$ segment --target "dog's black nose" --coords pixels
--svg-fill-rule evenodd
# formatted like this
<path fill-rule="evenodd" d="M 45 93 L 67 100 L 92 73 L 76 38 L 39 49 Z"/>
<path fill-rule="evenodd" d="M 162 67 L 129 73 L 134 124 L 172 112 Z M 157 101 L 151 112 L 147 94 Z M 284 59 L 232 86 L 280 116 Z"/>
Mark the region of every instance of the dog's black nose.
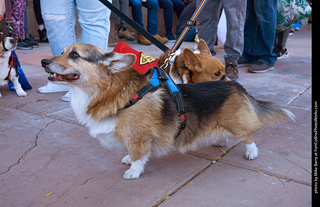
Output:
<path fill-rule="evenodd" d="M 42 59 L 41 61 L 42 67 L 45 67 L 51 63 L 51 59 Z"/>
<path fill-rule="evenodd" d="M 10 39 L 10 41 L 8 41 L 12 44 L 15 43 L 15 39 Z"/>

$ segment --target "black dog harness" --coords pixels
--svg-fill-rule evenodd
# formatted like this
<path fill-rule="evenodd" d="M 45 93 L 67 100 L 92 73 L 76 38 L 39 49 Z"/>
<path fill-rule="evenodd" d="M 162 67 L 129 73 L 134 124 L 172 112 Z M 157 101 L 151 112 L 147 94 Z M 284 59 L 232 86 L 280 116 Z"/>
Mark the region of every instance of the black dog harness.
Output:
<path fill-rule="evenodd" d="M 137 102 L 145 95 L 150 92 L 150 93 L 155 92 L 158 88 L 162 87 L 166 88 L 171 96 L 175 101 L 179 114 L 180 127 L 178 132 L 175 137 L 175 138 L 179 136 L 182 130 L 185 128 L 186 124 L 186 118 L 184 106 L 183 102 L 183 98 L 180 92 L 174 83 L 171 79 L 165 72 L 162 68 L 156 67 L 154 67 L 148 70 L 148 72 L 144 75 L 147 75 L 151 74 L 151 78 L 147 84 L 143 87 L 136 93 L 135 93 L 130 101 L 126 106 L 126 108 L 130 107 L 131 106 Z"/>

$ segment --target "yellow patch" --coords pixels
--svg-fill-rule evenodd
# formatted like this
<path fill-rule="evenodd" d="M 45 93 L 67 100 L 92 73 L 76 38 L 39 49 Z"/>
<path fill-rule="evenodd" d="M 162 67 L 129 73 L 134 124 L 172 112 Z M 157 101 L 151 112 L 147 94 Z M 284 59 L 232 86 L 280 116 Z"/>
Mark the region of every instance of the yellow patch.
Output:
<path fill-rule="evenodd" d="M 157 59 L 153 57 L 148 55 L 143 55 L 145 54 L 141 53 L 139 61 L 139 65 L 142 65 L 150 63 L 156 60 Z"/>

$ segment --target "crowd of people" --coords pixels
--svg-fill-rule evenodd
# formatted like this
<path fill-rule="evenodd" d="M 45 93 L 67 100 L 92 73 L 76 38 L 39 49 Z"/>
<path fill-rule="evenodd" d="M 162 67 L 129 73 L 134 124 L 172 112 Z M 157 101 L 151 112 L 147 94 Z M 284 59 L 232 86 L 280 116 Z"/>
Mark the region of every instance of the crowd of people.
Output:
<path fill-rule="evenodd" d="M 300 28 L 298 25 L 276 34 L 277 16 L 277 0 L 208 0 L 197 20 L 197 26 L 191 30 L 185 40 L 192 41 L 197 37 L 206 41 L 212 54 L 216 55 L 214 48 L 217 41 L 217 29 L 222 9 L 223 8 L 227 22 L 226 40 L 224 44 L 226 73 L 229 78 L 235 80 L 238 76 L 238 65 L 249 65 L 248 72 L 261 73 L 273 70 L 277 58 L 285 58 L 289 56 L 285 45 L 291 29 Z M 33 0 L 34 10 L 39 30 L 38 42 L 49 42 L 53 55 L 57 56 L 61 54 L 64 47 L 76 43 L 76 34 L 75 29 L 77 9 L 78 21 L 82 29 L 81 42 L 96 45 L 105 51 L 107 50 L 110 27 L 110 15 L 114 22 L 117 33 L 120 39 L 126 39 L 131 42 L 136 39 L 139 44 L 148 45 L 153 44 L 142 35 L 138 33 L 136 37 L 129 29 L 129 25 L 114 14 L 98 0 Z M 183 29 L 187 20 L 189 20 L 201 0 L 110 0 L 114 6 L 118 8 L 129 17 L 129 7 L 132 8 L 131 18 L 144 28 L 142 7 L 147 8 L 147 21 L 146 30 L 163 44 L 176 41 Z M 13 19 L 13 37 L 18 40 L 18 49 L 31 49 L 39 46 L 36 38 L 32 38 L 28 33 L 26 9 L 29 0 L 11 0 Z M 39 89 L 39 93 L 45 93 L 69 91 L 69 87 L 49 83 Z M 158 33 L 158 18 L 159 8 L 163 9 L 166 37 L 161 37 Z M 173 18 L 174 14 L 179 18 L 176 27 L 176 34 L 173 33 Z M 62 99 L 66 101 L 71 100 L 68 92 Z M 308 0 L 311 6 L 313 0 Z"/>

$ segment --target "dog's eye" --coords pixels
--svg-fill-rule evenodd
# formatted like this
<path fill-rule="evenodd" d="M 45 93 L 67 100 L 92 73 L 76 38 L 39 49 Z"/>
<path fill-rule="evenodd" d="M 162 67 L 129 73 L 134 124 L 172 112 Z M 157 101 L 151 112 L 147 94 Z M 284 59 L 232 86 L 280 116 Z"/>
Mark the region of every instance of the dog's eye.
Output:
<path fill-rule="evenodd" d="M 70 57 L 74 59 L 76 59 L 80 57 L 80 55 L 76 52 L 74 51 L 70 53 Z"/>
<path fill-rule="evenodd" d="M 221 72 L 215 72 L 214 75 L 216 76 L 220 76 L 221 74 Z"/>

